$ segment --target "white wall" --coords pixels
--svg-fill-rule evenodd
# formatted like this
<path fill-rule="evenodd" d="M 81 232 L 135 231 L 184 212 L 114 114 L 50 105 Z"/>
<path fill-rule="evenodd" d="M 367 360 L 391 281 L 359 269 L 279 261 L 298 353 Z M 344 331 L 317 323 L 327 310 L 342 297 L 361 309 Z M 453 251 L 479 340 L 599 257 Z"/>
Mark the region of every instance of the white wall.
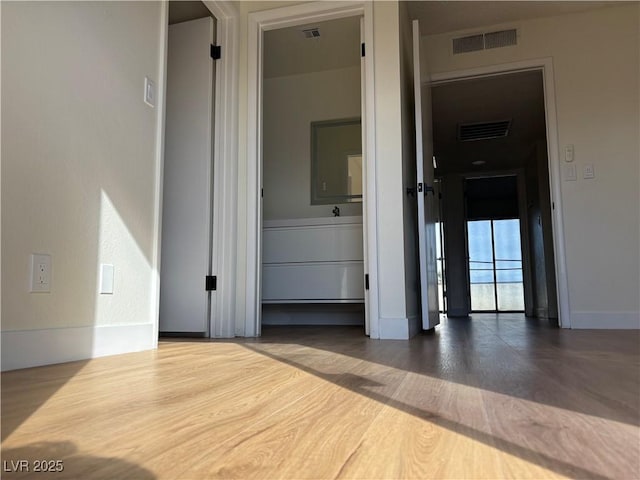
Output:
<path fill-rule="evenodd" d="M 573 143 L 579 175 L 578 182 L 562 182 L 562 197 L 571 323 L 573 328 L 640 328 L 640 305 L 638 293 L 640 289 L 640 188 L 639 184 L 640 146 L 638 141 L 640 128 L 639 26 L 640 5 L 635 3 L 576 14 L 518 22 L 512 24 L 486 27 L 483 31 L 515 27 L 519 29 L 518 46 L 451 56 L 451 38 L 465 32 L 422 37 L 422 42 L 432 73 L 448 72 L 530 59 L 552 57 L 554 70 L 559 147 Z M 596 178 L 588 181 L 582 178 L 582 168 L 587 164 L 594 165 Z"/>
<path fill-rule="evenodd" d="M 143 78 L 148 75 L 161 90 L 160 59 L 163 6 L 156 2 L 88 2 L 50 3 L 13 2 L 2 4 L 2 232 L 2 283 L 5 289 L 2 304 L 2 365 L 5 369 L 154 347 L 153 324 L 157 307 L 154 288 L 157 266 L 154 254 L 157 239 L 156 146 L 158 110 L 143 103 Z M 29 255 L 34 252 L 52 255 L 52 282 L 51 293 L 29 294 Z M 98 269 L 101 262 L 115 265 L 115 294 L 98 295 Z"/>
<path fill-rule="evenodd" d="M 334 205 L 311 205 L 311 185 L 310 122 L 361 117 L 360 66 L 347 68 L 264 79 L 263 88 L 264 102 L 263 139 L 263 185 L 264 189 L 263 208 L 264 220 L 296 218 L 331 217 Z M 362 203 L 338 203 L 342 216 L 362 215 Z"/>

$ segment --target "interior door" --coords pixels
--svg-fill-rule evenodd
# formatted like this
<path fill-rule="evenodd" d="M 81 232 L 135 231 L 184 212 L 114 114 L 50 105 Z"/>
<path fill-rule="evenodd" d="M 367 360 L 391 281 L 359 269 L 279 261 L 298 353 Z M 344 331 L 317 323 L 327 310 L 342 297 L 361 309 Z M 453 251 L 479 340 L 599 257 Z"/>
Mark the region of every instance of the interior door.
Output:
<path fill-rule="evenodd" d="M 420 32 L 418 20 L 413 20 L 414 97 L 415 103 L 417 181 L 418 223 L 419 259 L 421 304 L 423 329 L 428 330 L 434 328 L 439 322 L 437 271 L 436 225 L 438 214 L 438 208 L 434 184 L 433 143 L 431 101 L 431 92 L 429 87 L 422 88 L 421 62 L 420 51 Z"/>
<path fill-rule="evenodd" d="M 368 221 L 366 205 L 367 205 L 367 163 L 366 146 L 367 142 L 366 129 L 366 75 L 365 56 L 361 56 L 361 125 L 362 147 L 362 183 L 363 187 L 362 192 L 362 214 L 363 222 L 362 226 L 363 238 L 363 260 L 365 279 L 368 279 L 368 238 L 367 234 Z M 365 280 L 364 302 L 365 316 L 365 334 L 370 335 L 369 290 L 367 287 L 367 281 Z M 364 17 L 360 17 L 360 34 L 361 44 L 365 43 Z"/>
<path fill-rule="evenodd" d="M 210 293 L 205 291 L 205 276 L 210 273 L 211 258 L 212 164 L 213 61 L 210 55 L 210 46 L 214 37 L 214 20 L 210 17 L 169 25 L 168 42 L 163 202 L 160 307 L 160 332 L 208 333 L 208 311 L 210 307 Z"/>

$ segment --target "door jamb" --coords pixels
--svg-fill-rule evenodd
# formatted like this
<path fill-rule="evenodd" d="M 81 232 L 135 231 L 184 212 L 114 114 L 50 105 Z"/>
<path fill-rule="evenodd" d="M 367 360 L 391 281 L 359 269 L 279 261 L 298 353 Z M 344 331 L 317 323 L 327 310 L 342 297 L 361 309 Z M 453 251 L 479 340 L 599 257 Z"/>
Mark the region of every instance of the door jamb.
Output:
<path fill-rule="evenodd" d="M 248 90 L 247 157 L 247 197 L 246 240 L 247 258 L 246 271 L 245 318 L 237 321 L 236 332 L 245 336 L 259 336 L 261 332 L 261 277 L 262 209 L 261 205 L 262 171 L 262 152 L 263 32 L 308 23 L 355 16 L 363 16 L 365 25 L 365 42 L 367 46 L 366 77 L 367 81 L 364 101 L 366 106 L 366 125 L 367 199 L 367 243 L 369 258 L 364 272 L 369 274 L 369 302 L 370 338 L 379 338 L 377 262 L 377 242 L 375 134 L 373 40 L 373 7 L 371 3 L 360 0 L 347 2 L 317 2 L 249 13 L 248 18 Z"/>
<path fill-rule="evenodd" d="M 552 210 L 552 225 L 554 246 L 557 296 L 558 302 L 558 323 L 561 328 L 571 328 L 571 316 L 568 283 L 562 201 L 561 176 L 554 79 L 552 58 L 535 59 L 481 67 L 469 69 L 432 74 L 429 85 L 433 86 L 458 80 L 494 76 L 530 70 L 537 70 L 542 71 L 544 92 L 548 163 Z"/>
<path fill-rule="evenodd" d="M 217 290 L 211 293 L 212 297 L 209 322 L 210 337 L 235 337 L 236 275 L 236 239 L 234 234 L 237 230 L 237 187 L 238 169 L 236 161 L 238 154 L 238 81 L 239 33 L 239 13 L 236 5 L 227 0 L 203 0 L 204 5 L 213 13 L 217 21 L 216 30 L 216 44 L 222 46 L 223 52 L 216 65 L 214 134 L 213 227 L 211 272 L 218 277 Z"/>

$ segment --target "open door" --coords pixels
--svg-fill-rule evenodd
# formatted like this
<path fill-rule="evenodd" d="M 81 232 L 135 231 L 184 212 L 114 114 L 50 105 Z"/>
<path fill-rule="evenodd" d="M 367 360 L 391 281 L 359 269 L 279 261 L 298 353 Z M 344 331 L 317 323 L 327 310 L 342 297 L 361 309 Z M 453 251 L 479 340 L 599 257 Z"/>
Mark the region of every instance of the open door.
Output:
<path fill-rule="evenodd" d="M 165 143 L 163 197 L 160 313 L 159 318 L 160 332 L 185 333 L 208 335 L 210 300 L 211 293 L 205 290 L 205 277 L 210 274 L 211 264 L 212 187 L 213 97 L 214 66 L 210 53 L 210 46 L 214 37 L 214 19 L 208 17 L 169 25 L 168 42 Z"/>
<path fill-rule="evenodd" d="M 415 104 L 416 144 L 418 220 L 419 266 L 422 320 L 423 329 L 428 330 L 439 324 L 438 288 L 437 280 L 436 222 L 438 217 L 438 208 L 434 180 L 433 149 L 431 98 L 430 88 L 422 89 L 420 47 L 420 32 L 418 20 L 413 20 L 414 98 Z"/>
<path fill-rule="evenodd" d="M 361 127 L 362 149 L 362 184 L 364 187 L 362 190 L 362 221 L 363 243 L 363 260 L 365 279 L 364 303 L 365 317 L 365 334 L 370 336 L 370 321 L 368 275 L 368 223 L 367 210 L 366 206 L 368 201 L 367 194 L 367 164 L 366 107 L 366 73 L 365 56 L 361 55 Z M 360 32 L 361 46 L 365 43 L 364 17 L 360 17 Z"/>

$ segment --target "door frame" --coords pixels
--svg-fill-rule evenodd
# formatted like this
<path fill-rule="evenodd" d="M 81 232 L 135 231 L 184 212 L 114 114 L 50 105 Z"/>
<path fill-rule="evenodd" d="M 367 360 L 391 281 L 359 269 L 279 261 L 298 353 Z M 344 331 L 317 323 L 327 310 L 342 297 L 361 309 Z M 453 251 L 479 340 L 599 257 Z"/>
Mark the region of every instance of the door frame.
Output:
<path fill-rule="evenodd" d="M 239 12 L 236 6 L 228 0 L 202 0 L 216 19 L 216 44 L 223 46 L 223 55 L 216 65 L 214 101 L 213 202 L 211 272 L 219 277 L 217 291 L 212 295 L 209 322 L 210 337 L 234 337 L 234 329 L 236 282 L 236 242 L 233 236 L 225 232 L 236 232 L 237 216 L 237 177 L 238 113 Z M 155 183 L 154 241 L 152 257 L 153 273 L 151 289 L 152 293 L 153 343 L 154 348 L 158 346 L 159 321 L 161 243 L 166 97 L 168 31 L 168 1 L 163 1 L 161 9 L 160 24 L 160 63 L 158 84 L 156 154 Z"/>
<path fill-rule="evenodd" d="M 434 86 L 464 79 L 479 78 L 494 76 L 525 71 L 541 71 L 543 76 L 548 165 L 552 210 L 552 229 L 554 249 L 557 297 L 558 301 L 558 323 L 561 328 L 571 328 L 571 316 L 569 298 L 568 279 L 566 265 L 566 253 L 562 203 L 561 170 L 557 124 L 556 102 L 554 82 L 553 62 L 551 57 L 486 66 L 469 69 L 432 74 L 428 86 Z"/>
<path fill-rule="evenodd" d="M 373 3 L 361 0 L 345 2 L 317 2 L 283 7 L 270 10 L 253 12 L 248 15 L 248 91 L 247 158 L 246 279 L 245 318 L 237 320 L 236 334 L 247 336 L 257 336 L 261 335 L 262 229 L 262 119 L 263 97 L 263 32 L 314 22 L 357 16 L 364 16 L 365 38 L 367 53 L 365 65 L 366 77 L 366 91 L 361 101 L 365 105 L 366 166 L 367 170 L 366 189 L 363 206 L 366 211 L 367 223 L 365 232 L 368 261 L 364 272 L 369 274 L 369 290 L 368 301 L 365 306 L 370 320 L 370 337 L 379 338 L 377 263 L 377 224 L 375 203 L 376 189 L 375 133 L 373 39 Z"/>

